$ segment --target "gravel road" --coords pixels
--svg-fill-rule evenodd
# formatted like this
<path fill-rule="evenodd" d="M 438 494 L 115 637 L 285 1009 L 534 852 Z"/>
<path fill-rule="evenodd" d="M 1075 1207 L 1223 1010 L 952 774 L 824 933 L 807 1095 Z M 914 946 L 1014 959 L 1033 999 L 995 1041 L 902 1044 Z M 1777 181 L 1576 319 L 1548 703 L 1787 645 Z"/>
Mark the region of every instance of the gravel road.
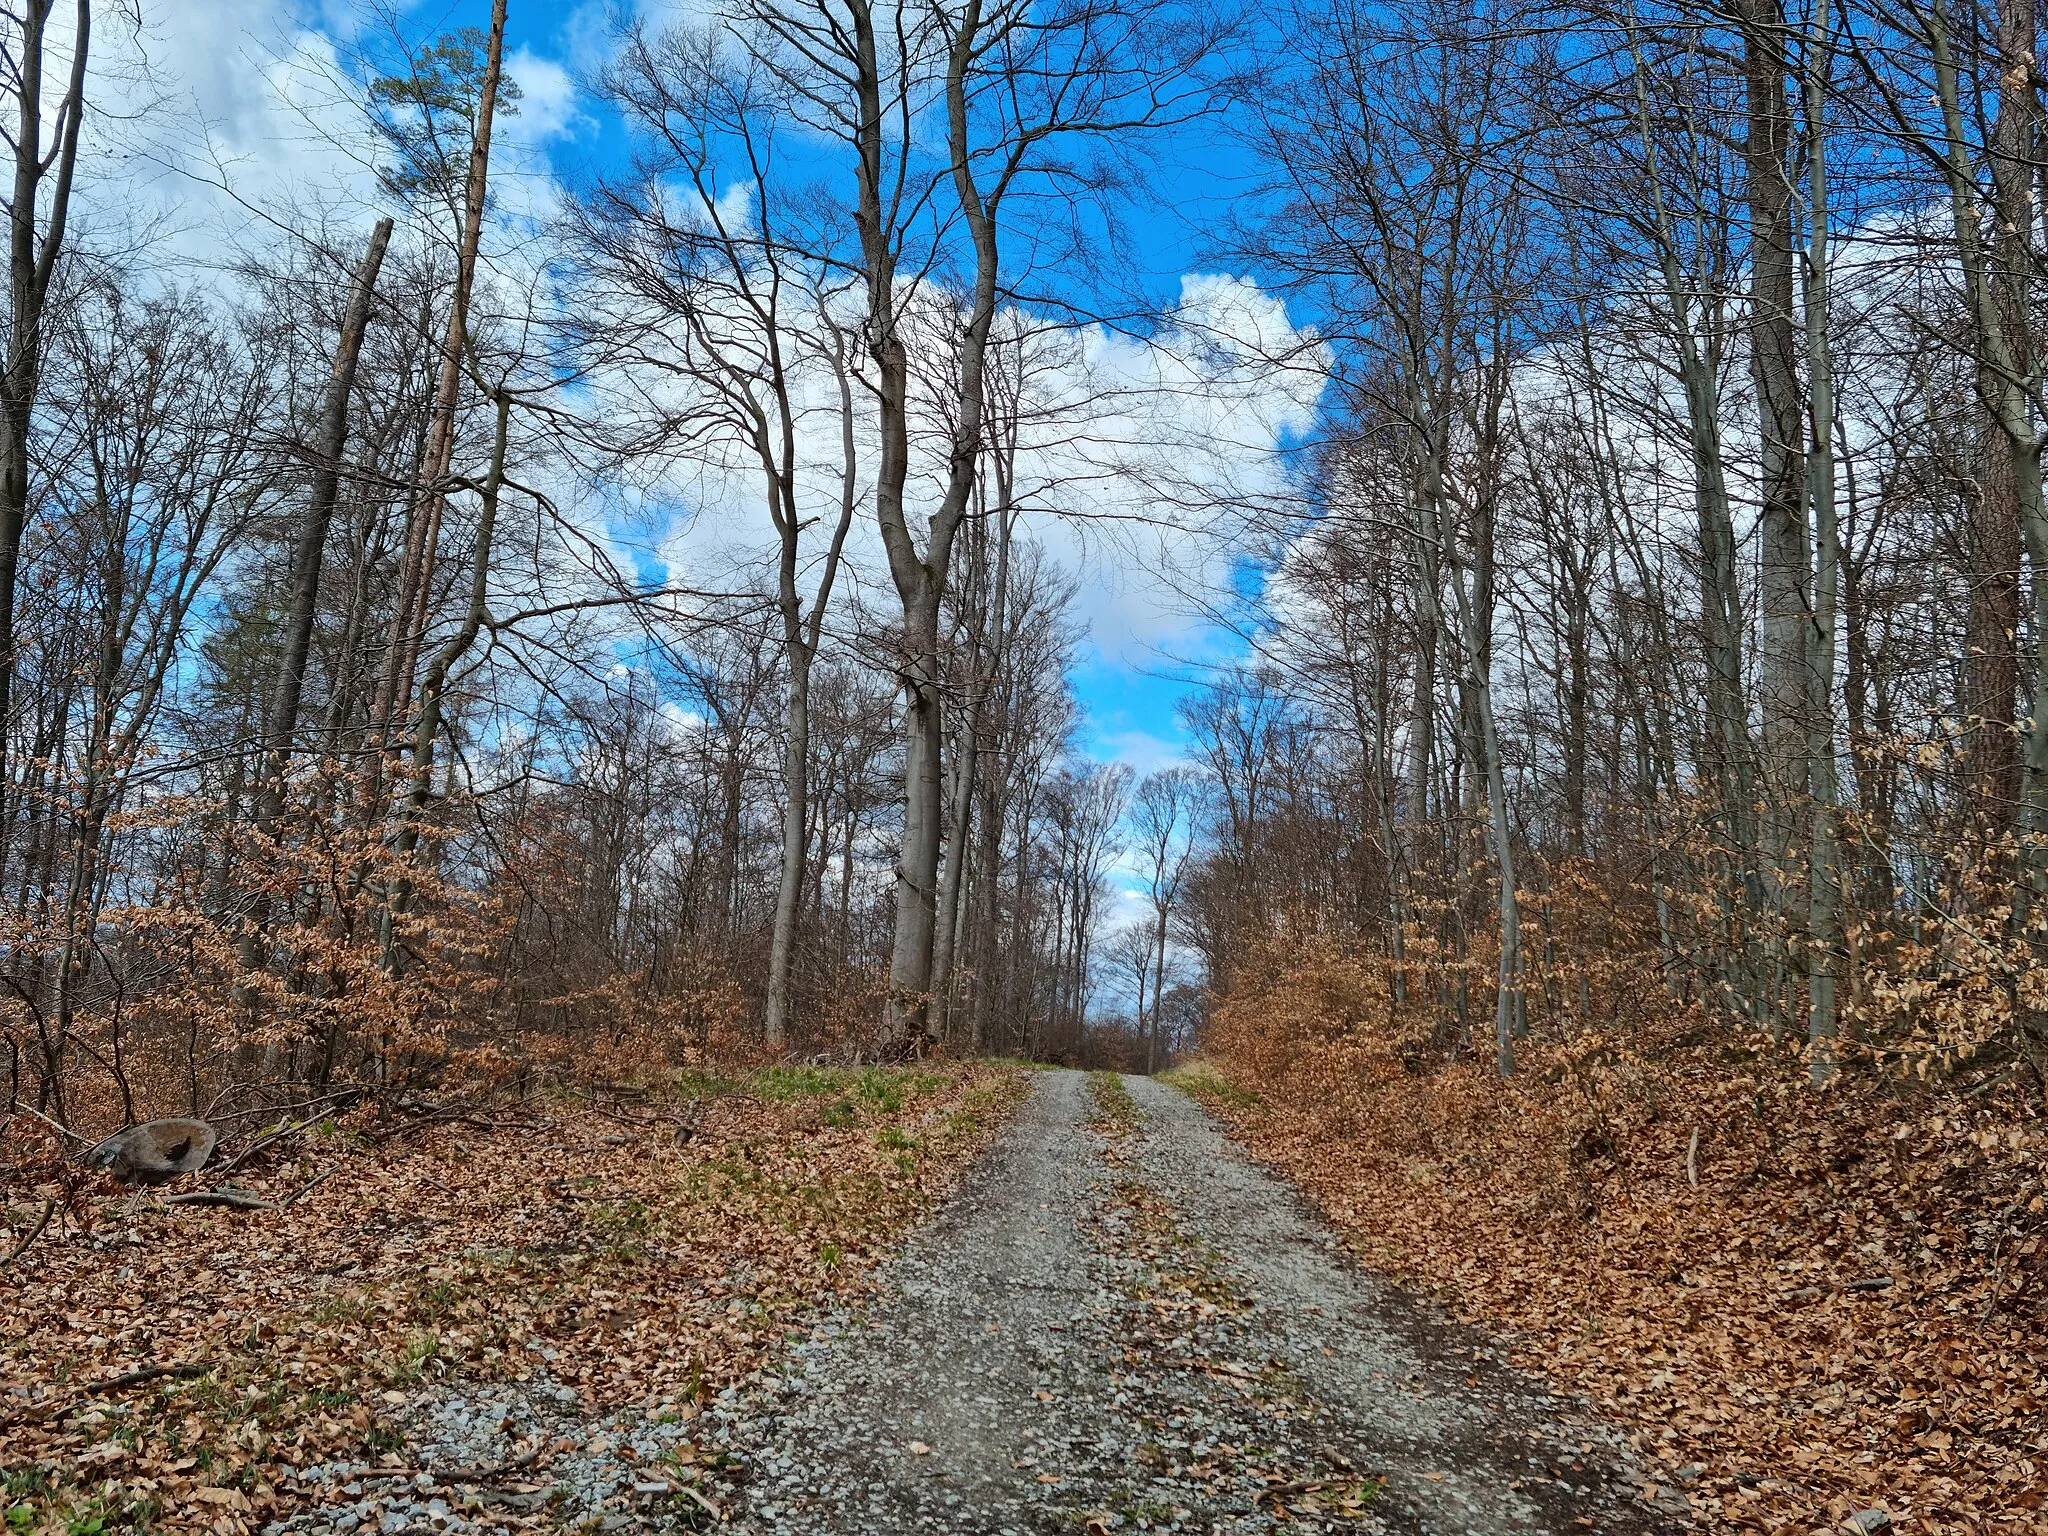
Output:
<path fill-rule="evenodd" d="M 1011 1533 L 1140 1529 L 1221 1532 L 1319 1529 L 1430 1533 L 1634 1533 L 1676 1528 L 1672 1516 L 1647 1503 L 1618 1437 L 1498 1360 L 1484 1336 L 1437 1321 L 1411 1298 L 1362 1271 L 1293 1193 L 1234 1149 L 1195 1102 L 1147 1078 L 1122 1078 L 1122 1090 L 1075 1072 L 1046 1072 L 1020 1115 L 952 1202 L 892 1266 L 885 1302 L 798 1345 L 774 1398 L 737 1420 L 732 1444 L 748 1465 L 737 1529 L 766 1533 Z"/>
<path fill-rule="evenodd" d="M 825 1314 L 772 1369 L 688 1416 L 624 1412 L 592 1416 L 546 1378 L 423 1393 L 402 1415 L 416 1474 L 341 1463 L 302 1473 L 303 1509 L 264 1536 L 481 1536 L 485 1532 L 726 1530 L 780 1536 L 1105 1536 L 1111 1532 L 1359 1531 L 1459 1536 L 1674 1531 L 1684 1498 L 1642 1486 L 1617 1434 L 1504 1364 L 1485 1335 L 1449 1325 L 1355 1264 L 1291 1189 L 1249 1162 L 1192 1100 L 1149 1079 L 1041 1072 L 1030 1098 L 951 1201 L 884 1271 L 881 1297 L 868 1307 Z M 546 1455 L 512 1467 L 507 1445 L 545 1447 Z"/>

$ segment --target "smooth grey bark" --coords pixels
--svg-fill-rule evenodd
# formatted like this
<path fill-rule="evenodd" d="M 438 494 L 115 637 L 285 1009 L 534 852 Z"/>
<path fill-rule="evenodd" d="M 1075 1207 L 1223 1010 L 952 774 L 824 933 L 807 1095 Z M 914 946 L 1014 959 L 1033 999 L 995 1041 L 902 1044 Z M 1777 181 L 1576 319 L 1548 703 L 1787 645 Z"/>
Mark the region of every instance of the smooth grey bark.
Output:
<path fill-rule="evenodd" d="M 779 871 L 763 1032 L 771 1048 L 785 1044 L 789 1028 L 790 982 L 808 842 L 811 673 L 822 641 L 822 627 L 856 510 L 858 494 L 854 399 L 844 357 L 835 352 L 835 373 L 839 389 L 842 471 L 840 503 L 826 561 L 806 614 L 800 589 L 798 564 L 802 529 L 794 482 L 796 418 L 777 354 L 775 388 L 781 411 L 782 459 L 779 473 L 771 455 L 764 460 L 771 483 L 771 511 L 779 537 L 777 606 L 782 618 L 789 675 L 783 777 L 784 802 Z"/>
<path fill-rule="evenodd" d="M 1413 588 L 1416 607 L 1411 708 L 1407 760 L 1406 815 L 1411 837 L 1422 839 L 1429 816 L 1429 793 L 1434 762 L 1438 638 L 1441 632 L 1438 557 L 1433 541 L 1420 527 L 1421 509 L 1411 507 L 1411 516 L 1418 522 L 1413 547 Z M 1418 863 L 1427 850 L 1417 847 Z"/>
<path fill-rule="evenodd" d="M 1437 544 L 1457 615 L 1465 667 L 1462 692 L 1470 703 L 1478 762 L 1473 765 L 1482 788 L 1488 846 L 1496 864 L 1499 937 L 1494 1029 L 1496 1070 L 1505 1078 L 1514 1071 L 1514 1039 L 1522 1030 L 1520 911 L 1512 833 L 1488 658 L 1491 637 L 1486 628 L 1491 595 L 1479 590 L 1483 569 L 1470 571 L 1458 548 L 1440 459 L 1432 442 L 1423 449 L 1423 484 L 1417 501 L 1425 511 L 1425 535 Z"/>
<path fill-rule="evenodd" d="M 255 801 L 254 820 L 258 832 L 270 836 L 278 816 L 302 697 L 306 667 L 317 610 L 323 556 L 338 497 L 341 463 L 348 430 L 348 409 L 373 302 L 375 286 L 393 228 L 392 218 L 379 220 L 353 275 L 330 378 L 324 396 L 315 440 L 311 445 L 314 469 L 309 498 L 295 544 L 290 576 L 289 608 L 265 732 L 265 757 Z"/>
<path fill-rule="evenodd" d="M 1808 851 L 1807 949 L 1809 1071 L 1816 1086 L 1831 1078 L 1836 1068 L 1837 970 L 1844 960 L 1835 828 L 1838 798 L 1833 682 L 1840 581 L 1834 454 L 1834 384 L 1830 299 L 1829 194 L 1825 106 L 1832 49 L 1827 9 L 1819 6 L 1813 15 L 1803 92 L 1810 222 L 1805 265 L 1805 324 L 1810 411 L 1805 463 L 1816 550 L 1812 621 L 1807 633 L 1808 787 L 1813 809 Z"/>
<path fill-rule="evenodd" d="M 1704 340 L 1690 320 L 1697 301 L 1680 258 L 1680 243 L 1664 189 L 1656 115 L 1649 96 L 1650 71 L 1633 28 L 1630 39 L 1636 130 L 1644 153 L 1644 189 L 1650 201 L 1653 245 L 1686 412 L 1687 439 L 1692 461 L 1700 564 L 1702 636 L 1706 667 L 1706 728 L 1702 742 L 1706 780 L 1714 786 L 1719 811 L 1738 851 L 1751 845 L 1751 776 L 1743 650 L 1744 620 L 1737 568 L 1737 543 L 1726 473 L 1716 341 L 1710 334 Z"/>
<path fill-rule="evenodd" d="M 902 334 L 898 274 L 901 236 L 898 224 L 901 187 L 893 184 L 878 27 L 870 0 L 848 0 L 855 117 L 851 131 L 856 153 L 856 227 L 861 245 L 868 306 L 864 330 L 876 374 L 872 382 L 879 434 L 874 509 L 903 614 L 898 680 L 904 695 L 904 830 L 896 864 L 896 913 L 883 1041 L 890 1050 L 904 1050 L 923 1035 L 928 1006 L 937 862 L 938 741 L 941 704 L 937 671 L 937 599 L 932 558 L 919 555 L 909 530 L 905 509 L 909 418 L 908 351 Z M 934 524 L 932 556 L 950 555 L 951 528 Z"/>
<path fill-rule="evenodd" d="M 1145 862 L 1146 895 L 1154 910 L 1149 940 L 1152 1002 L 1151 1027 L 1145 1032 L 1147 1074 L 1157 1070 L 1161 1000 L 1171 917 L 1178 906 L 1193 850 L 1200 781 L 1190 769 L 1172 767 L 1147 777 L 1138 787 L 1131 817 Z"/>
<path fill-rule="evenodd" d="M 884 1027 L 885 1044 L 893 1051 L 920 1047 L 930 1034 L 943 812 L 941 749 L 944 730 L 939 624 L 955 536 L 971 501 L 982 443 L 988 341 L 995 314 L 999 260 L 996 231 L 997 207 L 1022 153 L 1012 154 L 988 192 L 978 184 L 969 139 L 968 79 L 984 45 L 981 0 L 968 0 L 954 23 L 945 69 L 944 104 L 953 186 L 973 250 L 972 277 L 955 351 L 958 381 L 945 488 L 930 517 L 925 547 L 920 553 L 905 517 L 908 409 L 907 361 L 894 289 L 896 261 L 881 210 L 881 109 L 874 20 L 868 0 L 853 0 L 861 111 L 860 228 L 867 262 L 871 343 L 882 378 L 882 461 L 877 492 L 877 519 L 902 613 L 898 670 L 904 694 L 904 820 L 896 867 L 896 906 Z"/>
<path fill-rule="evenodd" d="M 1011 547 L 1017 512 L 1012 500 L 1017 423 L 1012 421 L 990 463 L 994 474 L 994 504 L 985 515 L 996 527 L 996 547 L 979 625 L 970 628 L 969 654 L 972 668 L 958 730 L 948 832 L 949 852 L 942 881 L 933 960 L 934 1029 L 943 1039 L 950 1025 L 952 976 L 959 947 L 965 875 L 973 856 L 969 843 L 974 797 L 979 775 L 983 722 L 1007 631 Z"/>

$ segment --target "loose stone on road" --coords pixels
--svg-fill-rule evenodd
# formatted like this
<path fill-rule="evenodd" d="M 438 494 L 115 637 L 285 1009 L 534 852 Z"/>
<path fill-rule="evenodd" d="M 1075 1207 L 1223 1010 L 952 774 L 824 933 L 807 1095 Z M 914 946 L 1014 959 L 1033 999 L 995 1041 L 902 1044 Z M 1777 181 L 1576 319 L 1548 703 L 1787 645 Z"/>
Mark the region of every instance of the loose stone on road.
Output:
<path fill-rule="evenodd" d="M 1011 1126 L 945 1209 L 890 1266 L 883 1300 L 797 1346 L 770 1398 L 735 1408 L 728 1443 L 750 1465 L 733 1528 L 760 1533 L 1252 1532 L 1285 1528 L 1430 1533 L 1638 1533 L 1677 1528 L 1644 1498 L 1619 1436 L 1496 1360 L 1485 1336 L 1438 1321 L 1410 1297 L 1361 1270 L 1291 1189 L 1245 1159 L 1192 1100 L 1152 1080 L 1046 1071 Z"/>

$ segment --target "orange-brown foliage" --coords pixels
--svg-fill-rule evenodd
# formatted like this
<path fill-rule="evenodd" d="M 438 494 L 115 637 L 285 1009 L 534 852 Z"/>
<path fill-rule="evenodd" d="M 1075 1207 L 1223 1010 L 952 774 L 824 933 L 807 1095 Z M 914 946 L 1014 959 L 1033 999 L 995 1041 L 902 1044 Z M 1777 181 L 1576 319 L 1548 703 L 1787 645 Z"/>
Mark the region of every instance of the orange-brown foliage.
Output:
<path fill-rule="evenodd" d="M 350 1457 L 412 1472 L 391 1430 L 406 1405 L 465 1380 L 554 1380 L 596 1409 L 639 1405 L 690 1418 L 718 1391 L 761 1365 L 810 1305 L 863 1287 L 877 1262 L 980 1150 L 1027 1083 L 1014 1069 L 968 1065 L 886 1072 L 783 1071 L 732 1083 L 689 1081 L 705 1098 L 693 1136 L 678 1147 L 669 1131 L 683 1094 L 660 1085 L 619 1108 L 556 1092 L 400 1133 L 369 1104 L 236 1170 L 234 1183 L 277 1204 L 262 1212 L 166 1205 L 69 1166 L 35 1123 L 16 1118 L 0 1137 L 0 1258 L 29 1233 L 44 1199 L 59 1208 L 0 1278 L 0 1462 L 11 1529 L 32 1533 L 133 1528 L 238 1536 L 319 1496 L 295 1477 L 312 1462 Z M 541 1446 L 533 1476 L 545 1479 L 550 1448 Z"/>
<path fill-rule="evenodd" d="M 1970 1095 L 1853 1060 L 1828 1089 L 1810 1089 L 1803 1059 L 1709 1019 L 1664 991 L 1654 955 L 1637 950 L 1633 975 L 1609 956 L 1590 1020 L 1577 1017 L 1569 985 L 1520 1046 L 1517 1076 L 1501 1081 L 1486 1050 L 1448 1061 L 1432 1051 L 1446 1031 L 1419 1006 L 1395 1016 L 1386 967 L 1327 947 L 1246 968 L 1206 1041 L 1226 1080 L 1191 1078 L 1256 1152 L 1309 1189 L 1368 1263 L 1441 1294 L 1465 1315 L 1516 1332 L 1526 1358 L 1632 1425 L 1658 1478 L 1687 1492 L 1707 1528 L 1806 1532 L 1881 1506 L 1905 1529 L 1934 1532 L 2048 1531 L 2048 1230 L 2043 1181 L 2048 1135 L 2039 1100 L 2006 1079 Z M 1490 992 L 1474 979 L 1474 1013 L 1483 1028 Z"/>

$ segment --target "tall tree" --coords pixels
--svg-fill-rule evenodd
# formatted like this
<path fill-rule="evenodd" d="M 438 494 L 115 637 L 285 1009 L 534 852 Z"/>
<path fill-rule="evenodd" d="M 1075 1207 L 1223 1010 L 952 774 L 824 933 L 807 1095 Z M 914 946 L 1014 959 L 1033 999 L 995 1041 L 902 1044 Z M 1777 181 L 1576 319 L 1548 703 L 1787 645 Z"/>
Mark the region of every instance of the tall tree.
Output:
<path fill-rule="evenodd" d="M 13 126 L 6 136 L 13 164 L 7 211 L 9 226 L 9 273 L 4 366 L 0 366 L 0 873 L 5 873 L 8 749 L 13 719 L 17 592 L 22 546 L 31 506 L 29 467 L 33 416 L 40 388 L 47 340 L 46 317 L 53 282 L 65 244 L 83 120 L 92 13 L 91 0 L 76 0 L 64 90 L 52 112 L 47 102 L 47 77 L 56 61 L 49 29 L 56 0 L 25 0 L 17 13 L 0 22 L 0 90 L 13 97 Z"/>

